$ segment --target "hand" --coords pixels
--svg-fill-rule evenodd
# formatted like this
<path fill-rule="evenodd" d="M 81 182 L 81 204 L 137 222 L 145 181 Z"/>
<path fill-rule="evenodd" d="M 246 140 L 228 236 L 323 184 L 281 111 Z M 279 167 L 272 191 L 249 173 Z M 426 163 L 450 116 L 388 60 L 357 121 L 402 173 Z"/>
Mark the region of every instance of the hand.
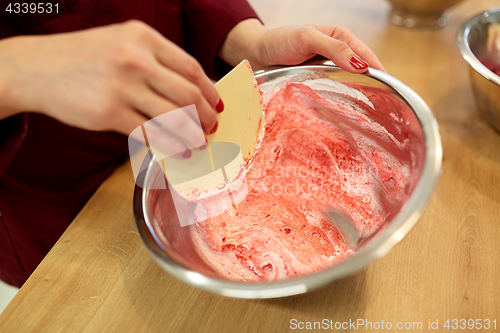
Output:
<path fill-rule="evenodd" d="M 361 73 L 366 71 L 368 66 L 384 71 L 386 71 L 372 50 L 347 29 L 340 26 L 310 25 L 290 26 L 273 29 L 265 29 L 257 19 L 248 19 L 235 26 L 228 35 L 220 54 L 223 59 L 233 65 L 241 60 L 237 57 L 249 58 L 254 70 L 271 65 L 294 65 L 299 64 L 317 55 L 321 55 L 331 60 L 338 66 L 347 71 L 355 73 Z"/>
<path fill-rule="evenodd" d="M 145 24 L 135 21 L 71 33 L 35 37 L 27 36 L 11 38 L 0 42 L 0 119 L 13 114 L 25 111 L 41 112 L 66 124 L 89 130 L 114 131 L 127 135 L 150 118 L 154 118 L 168 111 L 195 103 L 204 133 L 210 133 L 217 126 L 216 109 L 223 108 L 218 93 L 198 62 L 186 52 Z M 186 113 L 186 117 L 180 117 L 175 127 L 179 129 L 176 134 L 184 135 L 199 125 Z M 189 135 L 182 141 L 189 142 Z"/>

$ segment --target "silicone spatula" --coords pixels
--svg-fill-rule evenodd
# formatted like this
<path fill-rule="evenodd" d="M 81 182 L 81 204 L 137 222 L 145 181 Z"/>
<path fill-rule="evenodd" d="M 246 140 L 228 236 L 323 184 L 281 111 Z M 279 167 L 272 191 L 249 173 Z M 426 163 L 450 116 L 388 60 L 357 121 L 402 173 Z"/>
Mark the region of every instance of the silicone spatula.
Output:
<path fill-rule="evenodd" d="M 192 149 L 192 157 L 188 159 L 181 159 L 170 157 L 164 159 L 162 165 L 166 176 L 170 184 L 176 191 L 187 195 L 196 192 L 220 188 L 226 183 L 236 178 L 245 162 L 251 161 L 255 153 L 259 140 L 264 128 L 264 119 L 262 99 L 262 95 L 256 82 L 249 62 L 244 60 L 219 81 L 215 85 L 225 106 L 224 111 L 217 116 L 219 124 L 216 134 L 206 136 L 208 146 L 207 150 Z"/>
<path fill-rule="evenodd" d="M 258 142 L 258 138 L 264 129 L 262 95 L 255 80 L 251 66 L 247 59 L 243 61 L 214 85 L 225 105 L 225 110 L 218 115 L 219 126 L 218 130 L 215 134 L 206 136 L 209 142 L 231 142 L 236 144 L 240 147 L 243 159 L 250 160 L 253 156 Z"/>

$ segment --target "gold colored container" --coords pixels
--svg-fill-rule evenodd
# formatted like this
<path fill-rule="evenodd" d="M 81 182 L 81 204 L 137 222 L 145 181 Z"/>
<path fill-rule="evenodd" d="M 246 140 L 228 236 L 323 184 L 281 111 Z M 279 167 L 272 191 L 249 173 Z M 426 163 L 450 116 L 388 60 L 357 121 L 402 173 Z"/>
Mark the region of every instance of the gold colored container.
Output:
<path fill-rule="evenodd" d="M 388 0 L 392 6 L 391 12 L 389 18 L 390 22 L 396 25 L 412 28 L 424 27 L 433 28 L 439 28 L 443 26 L 447 23 L 448 19 L 444 12 L 448 9 L 463 0 Z"/>

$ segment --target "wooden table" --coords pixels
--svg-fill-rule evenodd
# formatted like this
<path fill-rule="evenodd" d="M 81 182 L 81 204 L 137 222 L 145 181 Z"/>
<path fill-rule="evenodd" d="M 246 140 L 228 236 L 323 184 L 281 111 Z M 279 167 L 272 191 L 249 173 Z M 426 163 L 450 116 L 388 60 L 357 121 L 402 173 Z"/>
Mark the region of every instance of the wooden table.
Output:
<path fill-rule="evenodd" d="M 410 234 L 387 256 L 354 276 L 334 283 L 320 290 L 303 295 L 281 299 L 261 300 L 241 300 L 212 295 L 181 283 L 162 270 L 148 255 L 138 236 L 132 212 L 133 177 L 128 165 L 121 167 L 102 185 L 0 317 L 0 332 L 278 332 L 291 330 L 291 321 L 308 322 L 327 320 L 346 322 L 362 319 L 374 323 L 422 322 L 423 331 L 427 331 L 429 321 L 439 320 L 440 330 L 447 319 L 495 319 L 500 332 L 500 134 L 492 130 L 481 118 L 474 102 L 468 79 L 467 66 L 461 57 L 455 43 L 455 34 L 460 23 L 477 12 L 500 4 L 495 0 L 471 0 L 463 2 L 449 11 L 450 21 L 446 27 L 438 31 L 413 30 L 391 26 L 387 21 L 388 6 L 383 0 L 318 0 L 305 2 L 301 0 L 252 0 L 253 5 L 270 26 L 310 22 L 345 25 L 353 31 L 375 51 L 389 72 L 415 90 L 429 105 L 439 122 L 444 152 L 443 173 L 436 191 L 425 213 Z M 350 328 L 345 331 L 368 331 L 364 325 L 357 330 Z"/>

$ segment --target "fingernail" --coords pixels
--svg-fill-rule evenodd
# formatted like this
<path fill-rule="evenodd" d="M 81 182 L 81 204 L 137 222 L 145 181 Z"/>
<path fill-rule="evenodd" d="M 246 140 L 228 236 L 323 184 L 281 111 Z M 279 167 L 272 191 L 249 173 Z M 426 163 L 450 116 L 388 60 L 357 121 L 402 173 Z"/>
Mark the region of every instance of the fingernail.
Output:
<path fill-rule="evenodd" d="M 217 131 L 218 127 L 218 121 L 217 121 L 214 127 L 210 132 L 210 134 L 213 134 Z"/>
<path fill-rule="evenodd" d="M 187 150 L 183 152 L 182 157 L 186 159 L 190 158 L 192 155 L 191 151 L 189 150 Z"/>
<path fill-rule="evenodd" d="M 219 114 L 220 113 L 224 110 L 224 104 L 222 100 L 223 99 L 219 99 L 219 101 L 216 106 L 216 110 Z"/>
<path fill-rule="evenodd" d="M 368 68 L 369 64 L 355 55 L 353 55 L 350 60 L 350 63 L 354 68 L 359 69 L 364 69 Z"/>

